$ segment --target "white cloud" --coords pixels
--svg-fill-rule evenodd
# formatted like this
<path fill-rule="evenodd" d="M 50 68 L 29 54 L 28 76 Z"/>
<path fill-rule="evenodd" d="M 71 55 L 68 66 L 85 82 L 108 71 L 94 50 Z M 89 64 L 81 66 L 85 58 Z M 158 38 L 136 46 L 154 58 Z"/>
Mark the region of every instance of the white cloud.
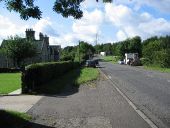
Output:
<path fill-rule="evenodd" d="M 3 39 L 8 39 L 6 38 L 12 35 L 13 36 L 17 34 L 17 35 L 22 36 L 23 36 L 23 31 L 25 31 L 25 29 L 26 25 L 22 26 L 17 25 L 13 23 L 10 19 L 4 16 L 0 15 L 0 45 Z"/>
<path fill-rule="evenodd" d="M 170 2 L 170 0 L 115 0 L 117 1 L 113 1 L 113 3 L 127 5 L 134 5 L 134 9 L 137 10 L 139 10 L 142 6 L 146 6 L 151 7 L 155 9 L 164 13 L 169 13 L 170 11 L 170 6 L 169 8 Z"/>
<path fill-rule="evenodd" d="M 120 30 L 116 33 L 116 35 L 118 40 L 125 40 L 127 37 L 126 33 L 124 31 Z"/>
<path fill-rule="evenodd" d="M 102 24 L 103 20 L 103 14 L 100 10 L 96 9 L 92 12 L 84 11 L 84 15 L 81 19 L 77 20 L 74 20 L 72 26 L 72 31 L 64 32 L 63 33 L 61 29 L 60 31 L 60 35 L 59 36 L 55 30 L 58 28 L 55 29 L 51 26 L 53 26 L 52 20 L 51 22 L 50 18 L 42 19 L 36 23 L 33 27 L 36 32 L 36 38 L 38 38 L 39 31 L 49 36 L 50 38 L 50 44 L 59 44 L 63 47 L 67 46 L 68 45 L 77 45 L 80 40 L 91 42 L 93 43 L 95 39 L 95 34 L 100 31 L 100 25 Z"/>
<path fill-rule="evenodd" d="M 93 10 L 95 11 L 88 13 L 90 12 L 85 11 L 84 14 L 83 18 L 79 20 L 76 20 L 73 24 L 72 28 L 74 33 L 81 34 L 87 34 L 91 35 L 95 34 L 99 31 L 99 27 L 102 23 L 103 19 L 103 15 L 101 11 L 96 9 L 97 10 Z"/>
<path fill-rule="evenodd" d="M 57 31 L 55 31 L 55 28 L 54 30 L 53 25 L 50 19 L 51 18 L 44 18 L 40 20 L 33 26 L 33 29 L 37 32 L 36 35 L 37 39 L 38 37 L 38 32 L 41 32 L 48 35 L 48 36 L 53 37 L 58 36 Z"/>
<path fill-rule="evenodd" d="M 118 30 L 117 35 L 116 33 L 117 40 L 123 39 L 126 37 L 124 36 L 131 37 L 138 35 L 142 37 L 144 39 L 149 38 L 147 37 L 158 35 L 158 36 L 168 34 L 170 34 L 170 22 L 163 18 L 156 18 L 152 15 L 146 12 L 140 13 L 136 11 L 135 11 L 128 7 L 124 5 L 108 4 L 105 6 L 106 20 L 107 20 L 111 22 Z"/>

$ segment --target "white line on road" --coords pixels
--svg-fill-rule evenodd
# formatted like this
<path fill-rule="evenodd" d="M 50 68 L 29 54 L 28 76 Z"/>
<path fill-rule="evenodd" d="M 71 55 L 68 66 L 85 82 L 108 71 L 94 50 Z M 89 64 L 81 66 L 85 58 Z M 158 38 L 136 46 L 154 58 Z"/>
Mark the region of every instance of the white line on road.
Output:
<path fill-rule="evenodd" d="M 108 75 L 108 78 L 111 79 L 111 77 L 112 76 Z"/>
<path fill-rule="evenodd" d="M 104 75 L 104 76 L 112 82 L 112 84 L 119 93 L 120 95 L 121 93 L 121 95 L 128 103 L 138 114 L 138 115 L 142 117 L 144 121 L 145 120 L 149 125 L 150 126 L 152 127 L 150 128 L 158 128 L 144 113 L 138 109 L 126 95 L 116 86 L 118 86 L 117 83 L 115 83 L 112 79 L 111 81 L 111 77 L 109 74 L 108 76 L 103 72 L 99 69 Z"/>

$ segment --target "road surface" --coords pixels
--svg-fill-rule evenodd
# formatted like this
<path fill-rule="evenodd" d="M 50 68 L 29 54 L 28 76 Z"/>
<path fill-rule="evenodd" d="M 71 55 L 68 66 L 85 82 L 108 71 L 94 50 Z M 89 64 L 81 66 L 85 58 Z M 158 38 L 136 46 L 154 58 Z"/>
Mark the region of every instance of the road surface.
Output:
<path fill-rule="evenodd" d="M 133 67 L 125 65 L 112 64 L 107 62 L 100 62 L 101 69 L 116 85 L 138 108 L 160 128 L 170 128 L 170 74 L 168 73 L 162 73 L 154 71 L 148 71 L 141 68 Z"/>
<path fill-rule="evenodd" d="M 67 89 L 59 95 L 49 96 L 45 96 L 35 105 L 27 112 L 32 115 L 33 119 L 34 125 L 29 127 L 35 128 L 39 124 L 45 128 L 49 128 L 53 127 L 60 128 L 151 128 L 134 110 L 127 102 L 117 91 L 113 86 L 110 80 L 102 76 L 96 82 L 80 86 L 79 90 L 73 89 Z"/>

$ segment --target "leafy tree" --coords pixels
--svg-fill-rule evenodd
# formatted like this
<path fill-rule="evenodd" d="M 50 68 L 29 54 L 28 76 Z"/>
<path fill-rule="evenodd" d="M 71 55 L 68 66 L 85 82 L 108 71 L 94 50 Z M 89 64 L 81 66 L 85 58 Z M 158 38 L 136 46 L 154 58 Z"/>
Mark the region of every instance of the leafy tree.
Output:
<path fill-rule="evenodd" d="M 130 41 L 128 48 L 128 51 L 134 53 L 138 53 L 140 57 L 142 54 L 142 49 L 141 38 L 138 36 L 135 37 L 131 38 Z"/>
<path fill-rule="evenodd" d="M 107 43 L 103 45 L 103 51 L 107 52 L 106 53 L 106 54 L 111 55 L 112 53 L 112 47 L 111 43 Z"/>
<path fill-rule="evenodd" d="M 64 61 L 68 61 L 69 60 L 74 61 L 75 56 L 76 52 L 76 47 L 70 46 L 65 47 L 63 50 L 62 48 L 61 55 L 61 60 Z"/>
<path fill-rule="evenodd" d="M 1 47 L 7 57 L 12 59 L 14 63 L 14 66 L 16 66 L 20 67 L 21 65 L 21 63 L 24 59 L 29 58 L 30 58 L 36 55 L 36 47 L 33 43 L 29 41 L 19 37 L 20 36 L 14 36 L 16 37 L 11 37 L 7 40 L 5 40 L 2 42 L 2 46 Z"/>
<path fill-rule="evenodd" d="M 75 58 L 76 61 L 78 61 L 82 62 L 88 59 L 90 59 L 90 57 L 94 54 L 95 50 L 93 46 L 92 45 L 87 43 L 88 42 L 80 41 L 79 44 L 79 46 L 77 46 L 77 52 Z"/>
<path fill-rule="evenodd" d="M 159 37 L 161 38 L 156 37 L 152 37 L 144 41 L 143 40 L 142 47 L 142 54 L 145 59 L 148 60 L 147 63 L 147 64 L 154 65 L 161 67 L 170 67 L 170 36 L 166 36 L 164 37 Z"/>
<path fill-rule="evenodd" d="M 35 5 L 35 0 L 0 0 L 1 4 L 5 4 L 6 8 L 10 11 L 12 11 L 16 12 L 20 14 L 21 19 L 27 20 L 31 17 L 32 18 L 40 19 L 42 14 L 42 12 L 39 7 Z M 53 11 L 60 14 L 64 17 L 72 16 L 76 19 L 78 19 L 82 17 L 83 15 L 83 13 L 80 7 L 80 3 L 86 0 L 55 0 L 53 7 Z M 110 2 L 113 0 L 103 0 L 103 2 Z M 97 0 L 96 0 L 97 2 L 99 1 Z"/>

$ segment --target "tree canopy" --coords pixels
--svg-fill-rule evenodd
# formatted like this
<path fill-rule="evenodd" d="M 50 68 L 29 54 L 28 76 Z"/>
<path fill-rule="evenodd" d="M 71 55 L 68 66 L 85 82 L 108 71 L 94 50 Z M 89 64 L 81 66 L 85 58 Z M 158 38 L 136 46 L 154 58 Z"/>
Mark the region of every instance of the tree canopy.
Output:
<path fill-rule="evenodd" d="M 21 19 L 26 20 L 30 19 L 28 18 L 41 19 L 42 13 L 41 8 L 40 10 L 39 6 L 35 5 L 35 0 L 0 0 L 0 3 L 5 5 L 8 10 L 16 12 L 20 14 Z M 80 19 L 83 15 L 83 11 L 81 9 L 80 5 L 84 0 L 55 0 L 53 7 L 52 6 L 53 11 L 57 13 L 62 15 L 63 17 L 67 17 L 71 16 L 75 18 L 76 19 Z M 110 2 L 113 0 L 103 0 L 103 2 Z M 100 0 L 96 0 L 97 3 Z"/>
<path fill-rule="evenodd" d="M 23 60 L 27 58 L 30 58 L 36 55 L 37 49 L 36 51 L 36 47 L 33 43 L 18 36 L 14 36 L 16 37 L 11 37 L 7 40 L 4 40 L 1 46 L 1 49 L 7 57 L 12 59 L 14 63 L 14 66 L 16 66 L 20 67 L 22 65 L 20 65 Z"/>

